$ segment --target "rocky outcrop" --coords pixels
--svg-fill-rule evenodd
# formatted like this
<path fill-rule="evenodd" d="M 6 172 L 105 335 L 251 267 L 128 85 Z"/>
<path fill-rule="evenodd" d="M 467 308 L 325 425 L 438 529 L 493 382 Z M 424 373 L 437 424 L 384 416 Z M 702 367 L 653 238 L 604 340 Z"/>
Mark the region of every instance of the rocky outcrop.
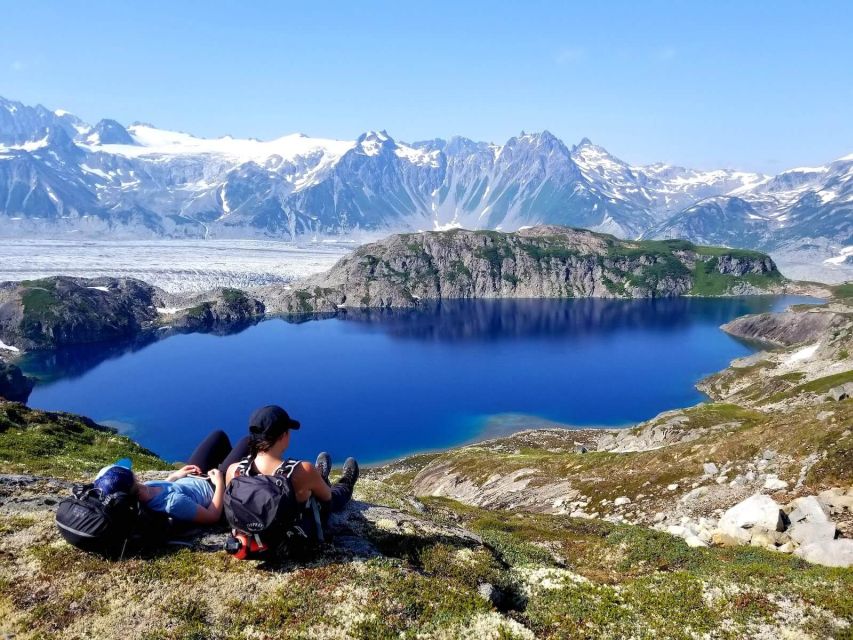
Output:
<path fill-rule="evenodd" d="M 187 308 L 178 311 L 167 320 L 172 328 L 185 331 L 205 332 L 228 331 L 251 324 L 263 317 L 265 309 L 263 303 L 240 290 L 228 288 L 213 291 L 209 298 Z"/>
<path fill-rule="evenodd" d="M 454 472 L 452 464 L 439 464 L 429 466 L 421 471 L 412 482 L 412 489 L 415 495 L 427 495 L 435 497 L 445 497 L 476 506 L 492 509 L 521 509 L 550 512 L 554 502 L 558 500 L 561 504 L 567 504 L 579 497 L 579 492 L 571 487 L 571 483 L 558 481 L 548 485 L 536 487 L 530 486 L 531 481 L 540 471 L 535 468 L 523 468 L 504 475 L 496 473 L 479 482 L 461 473 Z"/>
<path fill-rule="evenodd" d="M 842 314 L 817 310 L 810 312 L 787 311 L 780 313 L 766 313 L 739 317 L 721 326 L 724 331 L 738 338 L 759 341 L 779 346 L 785 346 L 814 341 L 834 326 L 840 326 L 848 322 Z"/>
<path fill-rule="evenodd" d="M 128 278 L 98 278 L 90 279 L 56 276 L 38 280 L 0 283 L 0 344 L 17 352 L 50 349 L 97 342 L 125 343 L 142 340 L 153 335 L 152 329 L 167 327 L 179 332 L 227 332 L 242 328 L 264 316 L 265 308 L 262 302 L 238 289 L 223 288 L 191 295 L 169 294 L 144 282 Z M 170 332 L 158 332 L 158 336 L 167 336 Z"/>
<path fill-rule="evenodd" d="M 696 386 L 713 399 L 745 405 L 766 408 L 772 404 L 787 407 L 827 400 L 842 401 L 853 393 L 853 309 L 837 301 L 822 306 L 796 307 L 781 313 L 770 313 L 741 317 L 722 326 L 724 330 L 737 337 L 770 345 L 768 350 L 732 362 L 730 367 L 699 382 Z"/>
<path fill-rule="evenodd" d="M 88 279 L 57 276 L 38 280 L 24 281 L 19 283 L 9 282 L 0 285 L 0 340 L 21 350 L 49 348 L 127 338 L 154 324 L 157 318 L 155 303 L 158 293 L 155 288 L 141 281 L 128 278 L 104 278 Z"/>
<path fill-rule="evenodd" d="M 4 362 L 0 359 L 0 398 L 17 402 L 26 402 L 34 385 L 34 380 L 24 375 L 18 367 L 12 364 Z"/>
<path fill-rule="evenodd" d="M 612 236 L 567 227 L 541 226 L 510 233 L 460 230 L 393 235 L 377 243 L 362 246 L 324 274 L 307 279 L 293 289 L 267 288 L 260 293 L 270 311 L 286 313 L 316 313 L 335 312 L 340 308 L 401 308 L 418 306 L 420 300 L 491 298 L 572 298 L 577 297 L 642 298 L 765 292 L 777 289 L 783 280 L 769 256 L 760 253 L 698 246 L 682 241 L 639 242 L 621 241 Z"/>

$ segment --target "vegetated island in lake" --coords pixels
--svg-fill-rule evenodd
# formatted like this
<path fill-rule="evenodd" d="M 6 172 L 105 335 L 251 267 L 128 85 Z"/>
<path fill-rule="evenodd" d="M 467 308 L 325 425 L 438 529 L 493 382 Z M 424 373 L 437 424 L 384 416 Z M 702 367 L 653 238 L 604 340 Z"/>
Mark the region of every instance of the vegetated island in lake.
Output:
<path fill-rule="evenodd" d="M 61 541 L 52 522 L 56 501 L 102 466 L 128 454 L 144 478 L 162 478 L 170 465 L 128 439 L 79 416 L 41 411 L 0 400 L 0 633 L 21 637 L 229 637 L 246 633 L 272 638 L 286 628 L 298 636 L 322 638 L 467 638 L 666 637 L 848 637 L 851 626 L 850 595 L 853 585 L 853 284 L 834 288 L 827 305 L 799 305 L 786 312 L 747 316 L 725 326 L 730 333 L 771 345 L 768 350 L 744 358 L 700 383 L 713 401 L 661 414 L 628 430 L 536 430 L 440 452 L 412 456 L 365 471 L 349 508 L 332 522 L 333 543 L 309 562 L 287 557 L 260 565 L 230 561 L 221 548 L 224 530 L 195 535 L 181 551 L 162 549 L 116 563 L 85 554 Z M 240 598 L 223 598 L 223 583 L 239 591 Z"/>
<path fill-rule="evenodd" d="M 338 261 L 330 271 L 289 286 L 275 285 L 245 291 L 225 288 L 191 295 L 171 294 L 138 280 L 123 278 L 82 279 L 61 276 L 0 284 L 0 338 L 8 346 L 24 350 L 129 338 L 146 330 L 165 326 L 181 331 L 214 331 L 254 321 L 267 314 L 335 313 L 346 308 L 414 308 L 423 300 L 494 298 L 633 298 L 767 294 L 799 289 L 783 277 L 767 254 L 745 250 L 697 246 L 685 241 L 624 241 L 608 235 L 564 227 L 533 227 L 513 233 L 456 230 L 393 235 L 381 241 L 366 245 Z"/>
<path fill-rule="evenodd" d="M 341 308 L 414 307 L 422 300 L 485 298 L 645 298 L 689 295 L 700 296 L 743 295 L 781 292 L 787 282 L 768 255 L 756 251 L 699 246 L 683 240 L 629 241 L 591 231 L 557 226 L 537 226 L 511 233 L 461 230 L 399 234 L 361 247 L 337 262 L 328 272 L 310 277 L 291 288 L 267 287 L 258 290 L 269 312 L 290 313 L 334 312 Z"/>

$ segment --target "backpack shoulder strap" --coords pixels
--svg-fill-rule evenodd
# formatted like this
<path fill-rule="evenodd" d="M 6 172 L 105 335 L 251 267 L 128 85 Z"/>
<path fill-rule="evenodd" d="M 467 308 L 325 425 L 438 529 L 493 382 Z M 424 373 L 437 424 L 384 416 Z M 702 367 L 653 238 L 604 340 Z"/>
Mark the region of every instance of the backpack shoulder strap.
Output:
<path fill-rule="evenodd" d="M 274 475 L 283 476 L 290 478 L 296 467 L 300 462 L 300 461 L 296 459 L 288 458 L 276 469 Z"/>
<path fill-rule="evenodd" d="M 251 473 L 251 469 L 254 463 L 254 456 L 248 456 L 240 460 L 237 467 L 235 471 L 235 477 L 246 476 L 252 475 Z"/>

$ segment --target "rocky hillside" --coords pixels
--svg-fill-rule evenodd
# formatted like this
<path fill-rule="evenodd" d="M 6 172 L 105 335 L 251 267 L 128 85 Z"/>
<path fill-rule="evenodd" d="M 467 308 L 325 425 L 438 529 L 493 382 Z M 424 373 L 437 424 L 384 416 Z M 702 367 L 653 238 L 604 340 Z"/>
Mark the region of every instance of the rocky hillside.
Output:
<path fill-rule="evenodd" d="M 97 278 L 91 279 L 56 276 L 37 280 L 0 283 L 0 346 L 8 357 L 27 350 L 60 348 L 66 346 L 96 342 L 125 341 L 151 330 L 169 328 L 178 331 L 217 331 L 242 326 L 264 315 L 264 305 L 241 290 L 223 288 L 190 296 L 178 296 L 167 293 L 142 281 L 129 278 Z"/>
<path fill-rule="evenodd" d="M 85 554 L 63 543 L 52 525 L 54 507 L 75 480 L 85 479 L 110 460 L 129 455 L 145 478 L 158 478 L 169 465 L 127 439 L 82 417 L 31 410 L 17 403 L 0 402 L 0 612 L 0 633 L 20 638 L 133 637 L 162 638 L 277 637 L 285 627 L 297 638 L 570 638 L 575 637 L 846 638 L 853 627 L 853 457 L 853 400 L 850 396 L 853 339 L 848 322 L 853 310 L 837 289 L 838 298 L 825 308 L 800 307 L 781 315 L 744 321 L 750 337 L 781 344 L 702 382 L 718 401 L 668 412 L 628 430 L 536 430 L 448 451 L 415 456 L 365 471 L 351 506 L 333 521 L 334 540 L 310 558 L 284 556 L 263 563 L 234 561 L 221 550 L 224 531 L 193 532 L 170 545 L 113 563 Z M 811 320 L 816 313 L 834 314 L 826 319 Z"/>
<path fill-rule="evenodd" d="M 132 637 L 161 638 L 279 637 L 282 629 L 305 638 L 455 638 L 514 639 L 591 637 L 740 638 L 847 638 L 853 616 L 849 600 L 853 570 L 823 567 L 794 556 L 753 546 L 705 546 L 684 532 L 711 503 L 699 489 L 716 490 L 714 504 L 722 510 L 751 490 L 716 481 L 731 472 L 745 441 L 759 475 L 787 477 L 790 462 L 786 435 L 773 436 L 743 413 L 723 407 L 666 416 L 629 434 L 541 430 L 440 454 L 419 456 L 366 471 L 350 507 L 333 521 L 334 540 L 309 558 L 283 556 L 267 562 L 233 560 L 222 551 L 223 530 L 192 533 L 170 545 L 112 563 L 79 551 L 61 541 L 53 525 L 53 509 L 74 480 L 89 477 L 100 465 L 128 454 L 145 479 L 161 477 L 166 464 L 128 440 L 79 417 L 35 411 L 13 403 L 0 403 L 0 596 L 0 633 L 22 638 Z M 850 468 L 814 465 L 799 494 L 849 479 Z M 837 412 L 824 434 L 836 438 L 853 405 L 846 401 L 833 405 Z M 847 508 L 843 492 L 825 514 L 840 521 Z M 788 521 L 799 517 L 812 503 L 792 501 Z M 827 445 L 803 429 L 804 444 Z M 759 525 L 746 529 L 734 524 L 758 543 Z M 480 498 L 467 490 L 471 483 L 481 487 Z M 724 444 L 734 432 L 738 441 Z"/>
<path fill-rule="evenodd" d="M 612 236 L 564 227 L 541 226 L 510 233 L 459 230 L 394 235 L 376 243 L 362 246 L 324 274 L 307 279 L 292 290 L 268 288 L 259 293 L 270 311 L 290 313 L 333 312 L 342 307 L 412 307 L 422 300 L 477 298 L 667 297 L 671 296 L 749 294 L 780 290 L 784 280 L 769 257 L 758 252 L 698 246 L 682 241 L 641 242 L 621 241 Z"/>
<path fill-rule="evenodd" d="M 8 345 L 12 345 L 19 349 L 50 348 L 83 343 L 126 338 L 153 324 L 158 316 L 155 307 L 156 289 L 142 282 L 131 279 L 100 278 L 89 280 L 58 276 L 54 277 L 17 283 L 9 282 L 0 285 L 0 338 Z"/>

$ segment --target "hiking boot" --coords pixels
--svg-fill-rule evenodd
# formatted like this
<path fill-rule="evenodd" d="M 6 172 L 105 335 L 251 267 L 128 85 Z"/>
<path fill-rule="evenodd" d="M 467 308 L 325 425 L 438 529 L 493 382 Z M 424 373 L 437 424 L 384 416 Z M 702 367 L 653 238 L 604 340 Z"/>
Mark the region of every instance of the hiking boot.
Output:
<path fill-rule="evenodd" d="M 330 455 L 326 452 L 321 452 L 316 459 L 315 466 L 328 486 L 330 485 L 329 476 L 332 464 Z"/>
<path fill-rule="evenodd" d="M 359 475 L 359 466 L 357 462 L 354 458 L 350 457 L 346 459 L 346 460 L 343 466 L 343 470 L 342 475 L 339 481 L 340 482 L 348 484 L 353 487 L 358 479 Z"/>

